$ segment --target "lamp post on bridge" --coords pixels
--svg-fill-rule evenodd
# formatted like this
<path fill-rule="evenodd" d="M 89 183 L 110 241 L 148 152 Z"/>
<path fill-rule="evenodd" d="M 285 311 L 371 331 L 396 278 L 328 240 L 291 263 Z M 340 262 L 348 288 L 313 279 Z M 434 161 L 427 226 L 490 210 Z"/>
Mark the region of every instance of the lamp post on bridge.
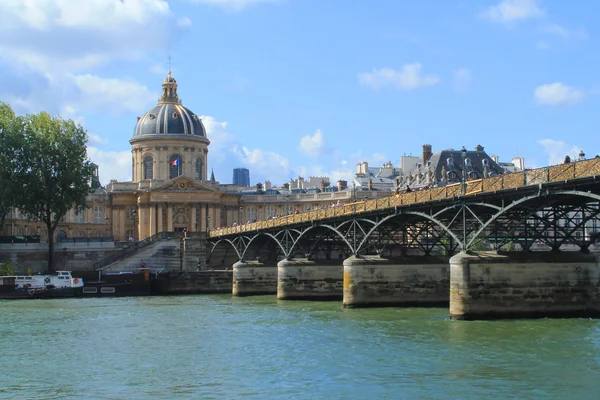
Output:
<path fill-rule="evenodd" d="M 461 152 L 462 162 L 462 195 L 466 195 L 466 184 L 467 180 L 466 165 L 466 159 L 467 151 L 465 147 L 466 146 L 462 146 Z"/>

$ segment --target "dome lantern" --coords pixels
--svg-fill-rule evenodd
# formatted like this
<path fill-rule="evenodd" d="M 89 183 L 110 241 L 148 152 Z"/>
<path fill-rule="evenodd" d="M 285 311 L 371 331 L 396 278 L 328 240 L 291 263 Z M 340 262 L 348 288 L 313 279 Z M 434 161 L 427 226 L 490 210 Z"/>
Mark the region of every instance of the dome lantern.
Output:
<path fill-rule="evenodd" d="M 162 95 L 159 101 L 159 104 L 164 104 L 168 103 L 173 104 L 178 104 L 180 103 L 177 92 L 177 84 L 176 80 L 172 76 L 171 71 L 168 71 L 168 77 L 163 81 L 162 88 Z"/>
<path fill-rule="evenodd" d="M 164 80 L 162 84 L 162 94 L 157 105 L 145 113 L 138 121 L 134 131 L 133 140 L 156 135 L 188 135 L 204 141 L 208 143 L 205 129 L 200 118 L 190 110 L 183 106 L 179 99 L 177 91 L 178 87 L 176 80 L 172 77 L 171 70 L 168 75 Z"/>

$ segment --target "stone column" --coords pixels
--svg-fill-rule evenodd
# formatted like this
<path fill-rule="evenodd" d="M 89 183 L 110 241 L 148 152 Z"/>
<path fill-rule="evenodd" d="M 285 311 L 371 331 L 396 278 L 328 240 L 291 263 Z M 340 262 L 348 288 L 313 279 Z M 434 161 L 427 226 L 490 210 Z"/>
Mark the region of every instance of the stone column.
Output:
<path fill-rule="evenodd" d="M 156 221 L 156 205 L 152 203 L 149 207 L 149 212 L 150 236 L 154 236 L 157 232 Z"/>
<path fill-rule="evenodd" d="M 167 230 L 170 232 L 174 231 L 173 230 L 173 210 L 172 205 L 168 204 L 167 207 Z"/>
<path fill-rule="evenodd" d="M 148 208 L 140 205 L 139 209 L 138 232 L 138 240 L 142 240 L 148 237 L 147 231 L 148 221 Z"/>
<path fill-rule="evenodd" d="M 206 232 L 207 226 L 207 218 L 206 218 L 208 214 L 208 206 L 205 202 L 199 205 L 200 211 L 200 218 L 199 231 L 202 232 Z"/>
<path fill-rule="evenodd" d="M 193 205 L 191 207 L 191 220 L 190 225 L 192 226 L 188 227 L 189 232 L 190 231 L 197 231 L 198 226 L 197 225 L 197 214 L 196 207 L 197 206 Z"/>
<path fill-rule="evenodd" d="M 218 226 L 221 226 L 221 207 L 218 205 L 216 205 L 213 209 L 214 214 L 212 218 L 213 218 L 212 226 L 211 229 Z"/>
<path fill-rule="evenodd" d="M 157 207 L 158 208 L 157 213 L 157 233 L 163 232 L 163 204 L 161 203 L 159 203 Z"/>
<path fill-rule="evenodd" d="M 119 228 L 118 233 L 119 231 L 119 237 L 120 241 L 124 241 L 126 242 L 130 239 L 126 235 L 125 223 L 126 219 L 126 214 L 125 216 L 126 210 L 122 207 L 118 212 L 119 216 L 118 218 L 119 224 Z"/>

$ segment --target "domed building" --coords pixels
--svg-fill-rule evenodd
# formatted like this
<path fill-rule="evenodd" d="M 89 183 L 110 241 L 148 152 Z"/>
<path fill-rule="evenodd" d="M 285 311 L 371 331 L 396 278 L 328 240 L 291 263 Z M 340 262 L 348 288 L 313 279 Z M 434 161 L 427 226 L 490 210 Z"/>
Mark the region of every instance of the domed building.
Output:
<path fill-rule="evenodd" d="M 200 117 L 183 105 L 179 98 L 177 83 L 170 71 L 162 85 L 162 94 L 157 104 L 138 118 L 130 144 L 132 153 L 132 182 L 112 182 L 106 187 L 111 197 L 111 214 L 112 235 L 121 240 L 140 240 L 165 231 L 198 231 L 203 232 L 216 226 L 228 225 L 230 220 L 236 220 L 241 196 L 235 193 L 223 193 L 214 179 L 208 181 L 208 148 L 210 143 Z"/>
<path fill-rule="evenodd" d="M 207 139 L 205 129 L 200 118 L 190 110 L 182 105 L 177 93 L 177 83 L 170 73 L 163 83 L 162 95 L 157 105 L 138 118 L 133 137 L 130 141 L 133 155 L 133 181 L 152 180 L 166 180 L 184 176 L 197 181 L 207 180 L 207 164 L 208 146 L 211 142 Z"/>
<path fill-rule="evenodd" d="M 301 211 L 309 211 L 329 206 L 333 202 L 350 202 L 357 194 L 348 189 L 323 186 L 324 180 L 319 177 L 321 189 L 305 189 L 302 181 L 286 183 L 281 190 L 273 190 L 267 180 L 265 190 L 258 186 L 253 190 L 233 184 L 220 184 L 208 170 L 209 139 L 200 117 L 181 103 L 177 83 L 170 71 L 162 84 L 161 96 L 156 105 L 139 117 L 130 140 L 132 156 L 132 180 L 127 182 L 112 181 L 105 187 L 101 187 L 97 166 L 92 179 L 92 192 L 88 198 L 89 207 L 79 213 L 71 209 L 57 229 L 55 240 L 65 246 L 81 242 L 90 244 L 108 240 L 111 244 L 115 241 L 142 240 L 164 232 L 186 231 L 203 233 L 213 229 L 251 220 L 264 220 Z M 43 242 L 49 239 L 42 224 L 29 220 L 16 209 L 10 212 L 0 236 L 35 236 Z M 368 192 L 369 197 L 388 196 L 391 192 Z"/>

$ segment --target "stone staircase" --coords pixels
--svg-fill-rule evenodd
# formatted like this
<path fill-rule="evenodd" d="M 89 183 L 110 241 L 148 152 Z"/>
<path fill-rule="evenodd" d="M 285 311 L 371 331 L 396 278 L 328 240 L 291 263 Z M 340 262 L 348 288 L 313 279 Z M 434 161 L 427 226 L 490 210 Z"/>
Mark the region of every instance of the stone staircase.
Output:
<path fill-rule="evenodd" d="M 201 269 L 207 269 L 206 264 L 206 238 L 198 235 L 184 238 L 176 237 L 169 237 L 158 239 L 149 244 L 114 261 L 107 263 L 96 270 L 107 271 L 134 271 L 143 266 L 154 271 L 159 270 L 172 272 L 187 271 L 196 271 L 199 265 Z"/>
<path fill-rule="evenodd" d="M 106 272 L 111 271 L 135 271 L 140 268 L 143 260 L 146 268 L 149 268 L 153 270 L 164 269 L 168 271 L 179 271 L 181 263 L 181 257 L 182 253 L 180 247 L 180 240 L 162 239 L 124 258 L 98 269 Z"/>

